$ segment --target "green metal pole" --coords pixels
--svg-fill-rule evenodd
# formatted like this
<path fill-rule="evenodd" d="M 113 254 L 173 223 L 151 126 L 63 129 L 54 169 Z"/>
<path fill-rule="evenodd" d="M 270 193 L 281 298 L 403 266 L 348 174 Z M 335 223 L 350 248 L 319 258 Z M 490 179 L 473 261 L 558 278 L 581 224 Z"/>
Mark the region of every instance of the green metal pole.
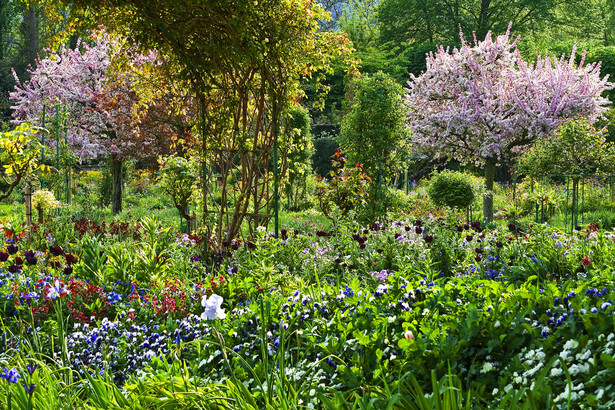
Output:
<path fill-rule="evenodd" d="M 45 162 L 44 161 L 45 153 L 44 154 L 45 138 L 45 133 L 43 133 L 42 136 L 41 158 L 41 163 Z M 43 105 L 42 120 L 42 127 L 45 128 L 46 122 L 46 107 L 47 106 Z"/>
<path fill-rule="evenodd" d="M 404 162 L 405 166 L 404 179 L 405 193 L 408 194 L 408 164 L 406 156 L 404 154 Z"/>
<path fill-rule="evenodd" d="M 66 175 L 66 203 L 69 204 L 70 202 L 71 195 L 70 194 L 70 175 L 71 169 L 69 165 L 70 164 L 67 164 Z M 68 141 L 67 120 L 67 109 L 65 105 L 64 107 L 63 129 L 64 131 L 65 147 L 69 146 L 68 145 Z"/>
<path fill-rule="evenodd" d="M 378 193 L 379 197 L 378 214 L 380 218 L 382 215 L 382 153 L 380 153 L 379 156 L 379 165 L 378 186 Z"/>
<path fill-rule="evenodd" d="M 55 109 L 56 129 L 56 166 L 59 166 L 59 105 L 55 105 Z"/>
<path fill-rule="evenodd" d="M 56 136 L 56 167 L 59 171 L 59 134 L 60 130 L 59 109 L 59 105 L 55 105 L 55 118 L 56 122 L 55 126 Z M 56 188 L 56 198 L 59 200 L 61 197 Z"/>
<path fill-rule="evenodd" d="M 513 215 L 513 220 L 516 224 L 517 209 L 516 192 L 516 174 L 513 170 L 513 202 L 515 210 L 514 214 Z"/>
<path fill-rule="evenodd" d="M 568 215 L 568 209 L 569 189 L 569 183 L 570 181 L 567 175 L 566 178 L 566 206 L 564 207 L 565 215 L 565 221 L 564 219 L 565 229 L 568 225 L 568 219 L 567 221 Z"/>
<path fill-rule="evenodd" d="M 585 204 L 585 179 L 583 179 L 583 180 L 581 183 L 581 201 L 583 201 L 583 203 L 581 205 L 581 209 L 582 211 Z M 583 214 L 583 212 L 581 212 L 581 223 L 584 223 L 585 221 L 585 217 Z"/>
<path fill-rule="evenodd" d="M 41 165 L 44 164 L 45 154 L 45 133 L 42 134 L 41 147 Z M 43 105 L 42 120 L 42 127 L 45 128 L 46 122 L 46 107 L 47 106 Z M 45 181 L 41 180 L 41 188 L 44 188 L 45 185 Z"/>
<path fill-rule="evenodd" d="M 274 139 L 274 213 L 275 233 L 275 237 L 278 238 L 279 228 L 279 181 L 278 158 L 278 136 L 279 130 L 278 125 L 277 98 L 276 96 L 273 102 Z"/>

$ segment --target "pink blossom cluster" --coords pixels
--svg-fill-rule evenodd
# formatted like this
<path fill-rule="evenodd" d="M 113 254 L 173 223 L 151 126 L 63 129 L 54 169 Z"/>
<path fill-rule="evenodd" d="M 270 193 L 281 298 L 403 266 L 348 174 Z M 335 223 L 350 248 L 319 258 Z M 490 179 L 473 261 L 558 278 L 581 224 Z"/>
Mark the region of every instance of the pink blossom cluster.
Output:
<path fill-rule="evenodd" d="M 104 92 L 106 73 L 117 46 L 104 32 L 92 36 L 93 45 L 80 41 L 75 49 L 63 48 L 45 58 L 39 58 L 34 69 L 30 70 L 30 81 L 20 81 L 14 73 L 17 84 L 14 92 L 10 93 L 10 98 L 15 104 L 11 107 L 14 111 L 14 122 L 32 121 L 41 126 L 44 108 L 47 126 L 55 119 L 55 105 L 60 105 L 62 114 L 65 106 L 67 118 L 67 138 L 72 151 L 81 158 L 94 157 L 105 152 L 105 146 L 101 138 L 108 125 L 103 115 L 97 108 L 98 97 Z"/>
<path fill-rule="evenodd" d="M 141 71 L 161 64 L 162 60 L 154 50 L 144 54 L 136 52 L 136 47 L 124 44 L 103 31 L 93 32 L 87 42 L 79 42 L 75 49 L 63 48 L 58 52 L 37 60 L 36 67 L 30 71 L 29 81 L 21 81 L 15 76 L 17 84 L 10 97 L 14 102 L 13 108 L 14 123 L 30 121 L 42 126 L 43 109 L 48 129 L 54 127 L 56 105 L 60 107 L 61 116 L 66 109 L 67 140 L 70 150 L 82 160 L 104 154 L 110 154 L 121 159 L 127 156 L 140 159 L 160 152 L 159 138 L 169 139 L 174 130 L 165 122 L 168 118 L 154 120 L 144 124 L 136 124 L 142 119 L 137 111 L 138 95 L 138 77 Z M 115 58 L 129 59 L 124 70 L 119 70 L 113 64 Z M 55 146 L 55 140 L 51 138 L 45 142 L 51 146 Z M 159 104 L 161 99 L 152 99 L 151 105 Z M 166 105 L 158 111 L 166 112 L 170 110 Z"/>
<path fill-rule="evenodd" d="M 449 157 L 464 161 L 500 160 L 508 151 L 531 144 L 536 138 L 547 138 L 558 124 L 570 118 L 584 117 L 593 122 L 601 116 L 610 102 L 600 94 L 614 85 L 607 78 L 600 78 L 600 63 L 584 65 L 585 55 L 578 67 L 574 63 L 575 47 L 569 60 L 538 57 L 536 62 L 529 64 L 523 61 L 517 48 L 518 39 L 510 42 L 510 26 L 507 32 L 493 40 L 490 32 L 482 42 L 475 39 L 473 47 L 461 36 L 461 48 L 451 51 L 441 46 L 437 51 L 427 56 L 427 70 L 419 76 L 411 75 L 406 95 L 406 102 L 409 106 L 408 125 L 413 134 L 412 141 L 417 148 L 434 148 L 440 157 Z"/>

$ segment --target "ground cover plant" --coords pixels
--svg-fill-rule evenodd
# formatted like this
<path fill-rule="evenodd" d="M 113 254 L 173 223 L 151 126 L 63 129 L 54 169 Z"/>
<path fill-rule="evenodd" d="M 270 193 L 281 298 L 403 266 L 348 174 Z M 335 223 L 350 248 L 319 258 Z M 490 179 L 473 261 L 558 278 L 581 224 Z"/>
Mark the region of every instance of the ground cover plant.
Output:
<path fill-rule="evenodd" d="M 456 219 L 428 218 L 420 220 L 388 221 L 361 228 L 341 222 L 333 230 L 283 230 L 279 239 L 262 229 L 251 242 L 235 242 L 222 252 L 205 254 L 201 237 L 172 232 L 152 219 L 111 227 L 98 237 L 86 230 L 103 229 L 85 221 L 71 221 L 74 234 L 59 240 L 42 225 L 22 234 L 5 228 L 0 287 L 2 316 L 2 365 L 4 369 L 0 401 L 16 408 L 41 408 L 51 394 L 55 406 L 166 407 L 323 407 L 430 408 L 439 400 L 477 407 L 505 407 L 514 400 L 535 408 L 611 407 L 614 339 L 612 308 L 613 292 L 614 236 L 592 225 L 566 235 L 545 225 L 484 227 L 478 222 L 459 224 Z M 137 252 L 124 258 L 112 249 L 130 244 Z M 43 387 L 50 383 L 60 383 L 54 392 Z M 138 275 L 140 268 L 156 274 Z"/>

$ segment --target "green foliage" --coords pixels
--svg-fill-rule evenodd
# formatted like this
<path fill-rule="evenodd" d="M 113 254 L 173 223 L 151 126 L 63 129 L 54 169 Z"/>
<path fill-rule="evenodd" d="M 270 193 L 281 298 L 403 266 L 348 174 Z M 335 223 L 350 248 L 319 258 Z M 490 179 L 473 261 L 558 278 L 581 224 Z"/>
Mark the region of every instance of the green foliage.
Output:
<path fill-rule="evenodd" d="M 534 177 L 549 175 L 566 175 L 576 179 L 599 172 L 612 173 L 615 169 L 615 144 L 605 141 L 605 136 L 584 119 L 568 121 L 559 126 L 552 138 L 540 140 L 528 151 L 523 155 L 519 162 L 519 171 Z"/>
<path fill-rule="evenodd" d="M 340 144 L 348 155 L 349 161 L 362 163 L 367 173 L 374 179 L 377 174 L 382 163 L 383 177 L 387 178 L 398 168 L 402 150 L 408 145 L 407 133 L 405 126 L 405 111 L 402 99 L 403 90 L 391 77 L 381 72 L 370 76 L 365 75 L 358 79 L 349 91 L 350 100 L 349 113 L 343 118 L 341 131 Z"/>
<path fill-rule="evenodd" d="M 49 167 L 42 165 L 38 165 L 37 161 L 41 151 L 41 145 L 38 139 L 38 134 L 48 132 L 38 127 L 34 127 L 27 123 L 22 123 L 18 127 L 11 131 L 3 132 L 0 135 L 0 163 L 3 168 L 0 173 L 0 177 L 5 184 L 6 188 L 3 192 L 0 192 L 0 200 L 7 198 L 21 181 L 26 179 L 37 170 L 49 171 Z"/>
<path fill-rule="evenodd" d="M 283 158 L 287 163 L 288 180 L 286 184 L 285 191 L 291 210 L 296 210 L 300 208 L 300 202 L 306 203 L 307 193 L 307 185 L 308 175 L 312 169 L 310 161 L 313 151 L 313 147 L 311 131 L 311 121 L 307 109 L 298 105 L 292 107 L 289 111 L 286 120 L 284 137 L 285 141 L 281 144 L 283 154 Z"/>
<path fill-rule="evenodd" d="M 358 79 L 349 92 L 351 98 L 349 111 L 342 121 L 340 144 L 346 152 L 350 162 L 362 164 L 365 173 L 371 177 L 372 181 L 369 189 L 370 195 L 368 202 L 369 213 L 373 216 L 381 212 L 383 200 L 380 187 L 387 183 L 392 175 L 401 169 L 401 159 L 408 144 L 408 136 L 405 126 L 405 110 L 401 96 L 403 92 L 401 87 L 388 75 L 380 72 L 370 76 L 365 75 Z"/>
<path fill-rule="evenodd" d="M 348 35 L 353 45 L 357 50 L 362 51 L 374 47 L 379 36 L 376 18 L 377 16 L 377 1 L 373 0 L 350 0 L 344 7 L 338 22 L 340 29 Z"/>
<path fill-rule="evenodd" d="M 159 173 L 159 181 L 162 188 L 172 199 L 175 206 L 184 219 L 188 221 L 191 217 L 188 212 L 188 204 L 193 193 L 198 174 L 195 169 L 195 165 L 187 159 L 174 154 L 165 158 L 160 158 L 159 162 L 161 166 Z"/>
<path fill-rule="evenodd" d="M 443 171 L 432 175 L 428 189 L 428 194 L 436 206 L 443 207 L 448 207 L 462 209 L 469 207 L 474 201 L 477 196 L 470 175 L 461 172 L 451 171 Z"/>

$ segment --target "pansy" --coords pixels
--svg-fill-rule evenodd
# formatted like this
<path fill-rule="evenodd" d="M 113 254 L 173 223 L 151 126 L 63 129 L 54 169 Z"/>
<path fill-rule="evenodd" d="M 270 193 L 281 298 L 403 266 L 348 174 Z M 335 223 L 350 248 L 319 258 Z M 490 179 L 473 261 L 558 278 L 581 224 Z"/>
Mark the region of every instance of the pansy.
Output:
<path fill-rule="evenodd" d="M 220 295 L 212 294 L 208 299 L 207 296 L 203 296 L 201 304 L 205 309 L 201 316 L 202 319 L 213 320 L 217 318 L 222 319 L 226 318 L 226 313 L 221 307 L 223 299 Z"/>

